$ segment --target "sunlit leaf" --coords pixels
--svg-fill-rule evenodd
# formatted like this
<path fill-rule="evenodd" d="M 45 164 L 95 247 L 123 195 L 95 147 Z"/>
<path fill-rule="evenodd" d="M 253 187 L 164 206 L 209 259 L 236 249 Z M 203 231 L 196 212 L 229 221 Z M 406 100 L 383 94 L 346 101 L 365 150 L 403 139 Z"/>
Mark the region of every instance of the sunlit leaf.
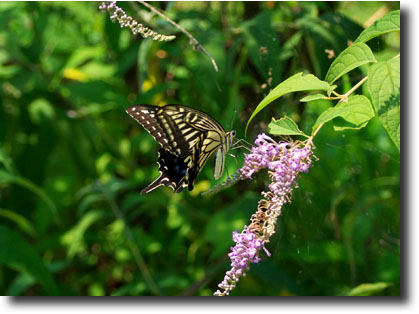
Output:
<path fill-rule="evenodd" d="M 275 135 L 299 135 L 307 137 L 310 137 L 307 135 L 299 129 L 297 124 L 290 118 L 286 116 L 285 117 L 277 120 L 276 121 L 273 117 L 272 120 L 268 126 L 269 133 Z"/>
<path fill-rule="evenodd" d="M 322 99 L 328 99 L 328 97 L 322 94 L 317 94 L 313 95 L 309 95 L 301 99 L 300 98 L 300 102 L 306 102 Z"/>
<path fill-rule="evenodd" d="M 373 38 L 389 32 L 396 31 L 400 31 L 400 10 L 395 10 L 397 11 L 392 11 L 387 14 L 383 17 L 376 21 L 370 26 L 361 33 L 355 41 L 354 43 L 360 43 L 365 42 Z"/>
<path fill-rule="evenodd" d="M 347 123 L 345 124 L 336 125 L 335 128 L 339 130 L 348 129 L 359 129 L 365 126 L 372 117 L 374 117 L 374 112 L 372 108 L 371 104 L 367 97 L 360 95 L 354 95 L 356 96 L 349 97 L 347 101 L 339 103 L 334 107 L 330 108 L 322 113 L 317 120 L 313 127 L 313 131 L 320 125 L 339 117 L 343 118 Z"/>
<path fill-rule="evenodd" d="M 370 92 L 373 105 L 378 117 L 394 143 L 400 152 L 400 58 L 394 58 L 385 62 L 380 62 L 372 66 L 369 70 L 368 88 Z"/>
<path fill-rule="evenodd" d="M 326 76 L 325 80 L 331 84 L 343 75 L 352 70 L 362 65 L 367 63 L 376 62 L 375 58 L 370 48 L 366 44 L 360 43 L 358 44 L 354 44 L 350 46 L 341 53 L 333 62 L 330 67 Z"/>
<path fill-rule="evenodd" d="M 286 80 L 282 82 L 278 85 L 258 104 L 256 108 L 253 112 L 247 123 L 245 133 L 251 121 L 254 117 L 258 113 L 264 108 L 272 102 L 285 94 L 298 91 L 317 90 L 322 90 L 327 91 L 330 89 L 330 85 L 326 82 L 319 79 L 315 75 L 309 74 L 297 73 Z"/>

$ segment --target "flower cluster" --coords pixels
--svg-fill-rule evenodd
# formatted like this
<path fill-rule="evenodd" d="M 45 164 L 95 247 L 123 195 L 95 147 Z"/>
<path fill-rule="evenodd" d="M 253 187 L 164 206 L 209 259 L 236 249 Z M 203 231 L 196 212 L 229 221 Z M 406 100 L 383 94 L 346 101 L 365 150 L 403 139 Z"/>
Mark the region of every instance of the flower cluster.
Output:
<path fill-rule="evenodd" d="M 160 41 L 168 41 L 172 40 L 177 36 L 171 35 L 169 36 L 158 33 L 145 26 L 126 14 L 123 9 L 122 9 L 116 5 L 116 1 L 110 1 L 108 2 L 103 2 L 99 5 L 99 9 L 104 12 L 109 12 L 110 18 L 113 22 L 119 22 L 121 27 L 129 27 L 134 35 L 139 34 L 145 38 L 151 37 L 153 40 Z"/>
<path fill-rule="evenodd" d="M 237 244 L 231 248 L 232 252 L 228 254 L 231 260 L 231 270 L 227 271 L 223 281 L 218 286 L 225 291 L 217 290 L 213 295 L 220 296 L 228 295 L 230 291 L 234 288 L 239 279 L 240 276 L 245 276 L 246 272 L 249 268 L 249 263 L 257 263 L 261 260 L 258 256 L 259 251 L 263 246 L 263 240 L 259 238 L 253 233 L 245 230 L 241 233 L 236 232 L 238 231 L 233 232 L 233 241 Z"/>
<path fill-rule="evenodd" d="M 241 179 L 251 179 L 253 174 L 258 171 L 265 168 L 269 168 L 269 175 L 272 182 L 269 186 L 270 192 L 263 193 L 264 196 L 270 196 L 273 202 L 282 205 L 287 201 L 287 196 L 291 193 L 300 172 L 308 172 L 311 165 L 311 148 L 308 146 L 299 147 L 299 145 L 286 142 L 278 143 L 264 133 L 258 135 L 255 141 L 256 145 L 252 147 L 251 154 L 245 154 L 245 159 L 244 166 L 238 172 Z"/>
<path fill-rule="evenodd" d="M 244 165 L 238 172 L 242 178 L 246 178 L 251 179 L 253 174 L 261 169 L 266 168 L 276 172 L 278 177 L 284 175 L 288 169 L 299 172 L 308 172 L 311 163 L 304 162 L 311 153 L 310 147 L 297 148 L 299 147 L 294 146 L 287 142 L 278 143 L 264 133 L 258 135 L 255 141 L 256 146 L 252 146 L 250 154 L 245 154 L 245 160 Z"/>
<path fill-rule="evenodd" d="M 227 272 L 223 281 L 219 284 L 219 288 L 224 289 L 224 291 L 217 290 L 214 295 L 221 296 L 228 295 L 230 291 L 234 288 L 240 277 L 245 275 L 250 263 L 258 263 L 261 259 L 257 256 L 262 247 L 269 257 L 269 252 L 264 248 L 264 244 L 268 242 L 270 238 L 275 232 L 275 224 L 284 204 L 290 201 L 293 188 L 297 186 L 297 180 L 301 172 L 307 172 L 311 166 L 312 153 L 310 144 L 304 145 L 298 142 L 294 143 L 290 143 L 286 142 L 278 143 L 265 134 L 260 134 L 255 141 L 255 145 L 251 147 L 251 154 L 245 154 L 245 159 L 244 166 L 238 170 L 233 179 L 234 181 L 248 179 L 252 179 L 253 174 L 267 167 L 270 180 L 269 191 L 261 193 L 264 198 L 259 201 L 257 212 L 252 215 L 250 225 L 245 227 L 241 234 L 233 232 L 233 239 L 236 244 L 229 256 L 231 260 L 231 269 Z"/>

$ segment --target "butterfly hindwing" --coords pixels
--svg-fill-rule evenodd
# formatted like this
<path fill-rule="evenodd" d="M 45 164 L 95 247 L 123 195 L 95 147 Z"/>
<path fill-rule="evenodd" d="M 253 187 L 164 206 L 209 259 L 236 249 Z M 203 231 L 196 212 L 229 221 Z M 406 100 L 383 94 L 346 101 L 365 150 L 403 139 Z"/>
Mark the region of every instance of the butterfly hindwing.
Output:
<path fill-rule="evenodd" d="M 178 157 L 163 148 L 160 148 L 157 162 L 159 166 L 160 177 L 158 178 L 147 187 L 141 191 L 141 195 L 147 193 L 162 185 L 170 187 L 176 192 L 182 191 L 184 187 L 188 185 L 188 182 L 186 182 L 186 176 L 189 168 L 183 157 Z"/>
<path fill-rule="evenodd" d="M 127 112 L 143 126 L 154 138 L 162 147 L 159 151 L 158 163 L 161 175 L 140 193 L 147 193 L 162 185 L 169 186 L 176 192 L 180 192 L 184 187 L 188 186 L 188 190 L 192 190 L 196 178 L 210 156 L 217 150 L 214 166 L 214 177 L 219 178 L 223 172 L 225 155 L 229 149 L 236 132 L 225 132 L 222 126 L 216 121 L 208 115 L 198 110 L 184 106 L 178 105 L 167 105 L 162 107 L 147 105 L 138 105 L 127 108 Z"/>

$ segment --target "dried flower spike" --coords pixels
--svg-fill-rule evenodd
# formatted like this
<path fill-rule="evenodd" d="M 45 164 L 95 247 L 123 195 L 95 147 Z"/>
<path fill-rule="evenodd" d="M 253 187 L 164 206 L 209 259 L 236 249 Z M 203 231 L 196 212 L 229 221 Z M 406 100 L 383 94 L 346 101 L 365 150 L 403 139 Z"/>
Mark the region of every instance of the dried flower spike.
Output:
<path fill-rule="evenodd" d="M 129 27 L 134 35 L 139 34 L 145 38 L 151 37 L 152 40 L 161 41 L 169 41 L 173 40 L 177 36 L 171 35 L 166 35 L 160 34 L 154 31 L 135 20 L 130 16 L 127 15 L 121 8 L 116 5 L 116 1 L 111 1 L 107 2 L 100 2 L 99 9 L 104 12 L 108 12 L 110 15 L 110 19 L 114 22 L 118 22 L 121 27 Z"/>

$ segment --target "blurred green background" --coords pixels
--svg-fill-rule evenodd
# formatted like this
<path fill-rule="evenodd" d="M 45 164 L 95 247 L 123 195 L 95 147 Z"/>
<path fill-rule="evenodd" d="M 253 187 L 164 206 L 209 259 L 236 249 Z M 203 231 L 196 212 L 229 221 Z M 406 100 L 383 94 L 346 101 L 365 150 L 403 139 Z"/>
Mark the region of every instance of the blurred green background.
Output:
<path fill-rule="evenodd" d="M 193 50 L 187 37 L 141 4 L 117 3 L 129 14 L 158 32 L 178 35 L 174 41 L 162 43 L 135 36 L 109 19 L 109 14 L 98 11 L 98 2 L 0 2 L 0 295 L 211 295 L 229 268 L 228 252 L 232 245 L 231 232 L 246 225 L 268 183 L 266 173 L 261 173 L 252 181 L 243 181 L 215 195 L 203 197 L 199 194 L 215 185 L 211 160 L 199 176 L 194 191 L 175 194 L 165 186 L 143 196 L 138 192 L 158 176 L 156 160 L 159 146 L 146 131 L 124 112 L 126 106 L 141 103 L 155 104 L 176 103 L 197 108 L 210 114 L 228 130 L 234 128 L 244 139 L 244 127 L 255 106 L 281 81 L 300 71 L 312 73 L 323 79 L 332 61 L 324 49 L 333 50 L 337 56 L 362 30 L 384 14 L 401 6 L 396 2 L 150 2 L 194 35 L 218 63 L 218 74 L 205 54 Z M 361 131 L 336 132 L 327 124 L 315 139 L 317 160 L 308 174 L 302 175 L 291 204 L 286 205 L 277 225 L 277 232 L 267 247 L 272 256 L 251 267 L 247 276 L 241 280 L 231 295 L 400 295 L 400 155 L 378 119 L 374 119 Z M 252 143 L 258 133 L 264 132 L 272 117 L 290 116 L 308 133 L 319 114 L 334 103 L 322 100 L 299 104 L 304 94 L 296 93 L 279 99 L 260 113 L 251 123 L 246 140 Z M 379 61 L 400 53 L 400 33 L 391 33 L 368 43 Z M 368 73 L 362 66 L 337 82 L 339 92 L 347 91 Z M 228 157 L 224 179 L 242 165 L 244 150 L 236 150 Z"/>

